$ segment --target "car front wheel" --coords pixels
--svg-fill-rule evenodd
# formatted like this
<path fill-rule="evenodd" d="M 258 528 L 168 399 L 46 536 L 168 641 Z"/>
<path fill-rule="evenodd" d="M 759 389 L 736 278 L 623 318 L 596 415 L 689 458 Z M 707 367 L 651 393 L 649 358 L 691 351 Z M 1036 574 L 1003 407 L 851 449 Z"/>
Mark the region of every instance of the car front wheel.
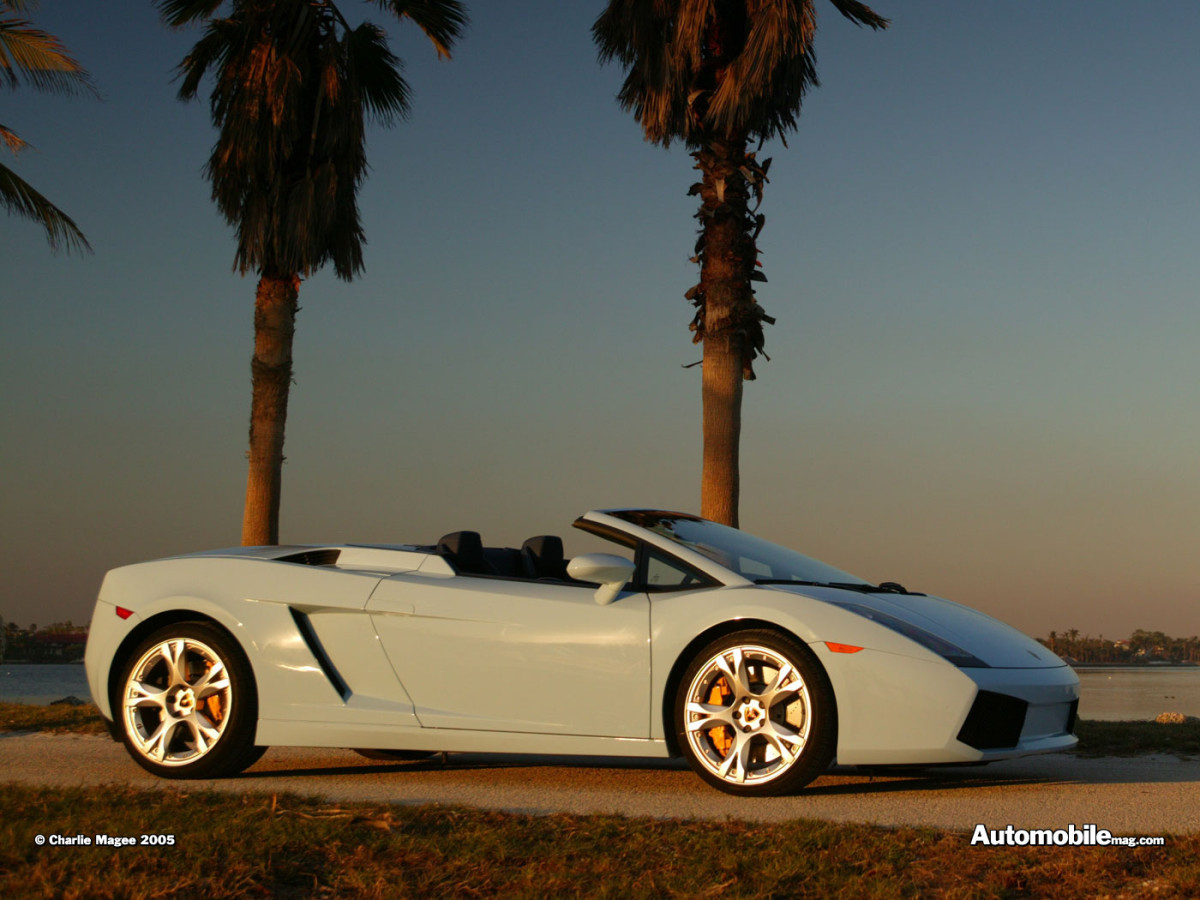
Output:
<path fill-rule="evenodd" d="M 678 742 L 693 770 L 709 783 L 726 792 L 747 796 L 766 796 L 793 793 L 827 770 L 836 748 L 836 710 L 833 692 L 824 670 L 808 648 L 789 637 L 767 630 L 748 630 L 721 637 L 700 651 L 682 676 L 676 698 L 675 719 Z"/>
<path fill-rule="evenodd" d="M 114 693 L 114 709 L 125 746 L 135 761 L 148 771 L 166 778 L 193 778 L 220 777 L 238 772 L 255 762 L 265 749 L 254 746 L 257 711 L 256 687 L 250 665 L 237 643 L 219 629 L 199 621 L 168 625 L 147 636 L 129 655 Z"/>

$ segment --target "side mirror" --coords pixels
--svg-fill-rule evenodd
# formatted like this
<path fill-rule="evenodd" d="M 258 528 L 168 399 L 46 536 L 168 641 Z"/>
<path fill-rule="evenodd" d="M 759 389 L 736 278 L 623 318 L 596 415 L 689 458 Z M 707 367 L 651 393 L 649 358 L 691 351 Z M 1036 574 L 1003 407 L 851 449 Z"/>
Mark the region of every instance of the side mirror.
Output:
<path fill-rule="evenodd" d="M 595 601 L 601 605 L 607 605 L 616 599 L 621 590 L 633 575 L 636 567 L 631 561 L 615 555 L 602 553 L 592 553 L 575 557 L 567 566 L 567 575 L 575 580 L 596 583 L 600 585 L 595 594 Z"/>

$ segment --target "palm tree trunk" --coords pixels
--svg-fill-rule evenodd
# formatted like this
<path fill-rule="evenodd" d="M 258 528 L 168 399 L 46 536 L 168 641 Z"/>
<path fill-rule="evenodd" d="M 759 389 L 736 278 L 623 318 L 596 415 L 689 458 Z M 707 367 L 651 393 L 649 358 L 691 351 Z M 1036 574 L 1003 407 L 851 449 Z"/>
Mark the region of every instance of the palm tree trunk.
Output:
<path fill-rule="evenodd" d="M 296 275 L 274 276 L 264 274 L 260 279 L 256 294 L 255 323 L 255 351 L 252 363 L 252 406 L 250 428 L 249 464 L 242 536 L 243 546 L 273 545 L 278 543 L 278 529 L 284 437 L 289 392 L 292 376 L 292 349 L 300 279 Z"/>
<path fill-rule="evenodd" d="M 704 301 L 702 336 L 704 342 L 702 391 L 703 453 L 701 516 L 737 528 L 739 523 L 739 455 L 743 385 L 747 355 L 745 325 L 753 304 L 750 281 L 756 258 L 754 241 L 747 231 L 748 185 L 738 172 L 746 153 L 746 139 L 713 138 L 695 155 L 703 174 L 701 193 L 702 255 L 700 290 Z"/>
<path fill-rule="evenodd" d="M 703 460 L 701 494 L 701 514 L 704 518 L 734 527 L 739 526 L 740 472 L 739 457 L 743 384 L 740 342 L 729 335 L 709 336 L 704 342 L 702 400 L 703 440 Z"/>

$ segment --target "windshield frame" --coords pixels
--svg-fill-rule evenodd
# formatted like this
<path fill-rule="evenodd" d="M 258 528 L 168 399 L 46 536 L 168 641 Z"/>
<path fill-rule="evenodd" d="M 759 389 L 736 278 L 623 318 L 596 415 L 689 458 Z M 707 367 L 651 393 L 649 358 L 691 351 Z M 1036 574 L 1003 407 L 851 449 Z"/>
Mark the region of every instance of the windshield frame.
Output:
<path fill-rule="evenodd" d="M 648 509 L 613 509 L 589 513 L 575 524 L 592 531 L 588 525 L 608 519 L 608 526 L 617 525 L 620 532 L 643 541 L 652 536 L 651 543 L 716 576 L 726 584 L 755 584 L 763 581 L 779 583 L 840 584 L 871 586 L 870 582 L 808 556 L 745 532 L 689 514 Z"/>

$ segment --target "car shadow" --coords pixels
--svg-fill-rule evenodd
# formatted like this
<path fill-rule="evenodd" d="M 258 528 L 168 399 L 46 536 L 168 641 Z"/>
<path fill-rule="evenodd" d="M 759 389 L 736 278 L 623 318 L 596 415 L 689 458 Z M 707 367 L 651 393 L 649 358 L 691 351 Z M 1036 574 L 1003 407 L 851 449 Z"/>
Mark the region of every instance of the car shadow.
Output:
<path fill-rule="evenodd" d="M 803 794 L 809 796 L 846 796 L 885 795 L 972 790 L 1001 786 L 1008 787 L 1061 783 L 1061 779 L 1049 776 L 1007 775 L 976 771 L 970 774 L 934 770 L 905 773 L 876 774 L 837 770 L 814 781 L 803 790 Z"/>
<path fill-rule="evenodd" d="M 384 761 L 363 758 L 338 765 L 333 765 L 317 762 L 299 767 L 271 768 L 269 756 L 235 778 L 271 778 L 309 776 L 335 776 L 361 774 L 409 773 L 443 773 L 497 770 L 526 770 L 552 768 L 579 770 L 610 770 L 614 769 L 689 772 L 688 764 L 683 759 L 655 759 L 612 757 L 593 757 L 471 753 L 435 754 L 427 760 L 409 761 L 404 760 Z M 331 754 L 340 752 L 330 749 Z"/>
<path fill-rule="evenodd" d="M 1067 753 L 1000 762 L 985 766 L 890 768 L 835 767 L 804 788 L 804 796 L 876 795 L 1056 784 L 1152 783 L 1200 783 L 1200 760 L 1179 760 L 1174 757 L 1082 758 Z M 270 754 L 238 778 L 273 779 L 292 777 L 330 777 L 364 775 L 447 775 L 502 771 L 507 773 L 551 769 L 571 770 L 585 776 L 590 771 L 607 781 L 615 771 L 670 775 L 673 783 L 677 774 L 692 776 L 685 760 L 587 756 L 548 756 L 516 754 L 462 753 L 439 754 L 420 761 L 382 761 L 348 756 L 352 751 L 328 750 L 308 764 L 296 765 L 294 761 L 272 760 Z"/>

